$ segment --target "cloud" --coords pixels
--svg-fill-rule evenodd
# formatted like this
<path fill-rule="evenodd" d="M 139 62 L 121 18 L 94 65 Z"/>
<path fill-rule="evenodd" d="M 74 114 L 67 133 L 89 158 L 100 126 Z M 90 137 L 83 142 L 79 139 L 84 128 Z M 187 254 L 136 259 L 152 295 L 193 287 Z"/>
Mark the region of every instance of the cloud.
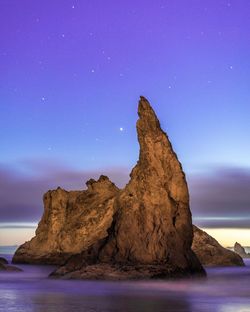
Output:
<path fill-rule="evenodd" d="M 20 222 L 16 223 L 0 222 L 0 230 L 3 229 L 33 229 L 37 228 L 38 223 L 26 223 L 28 222 L 24 223 Z"/>
<path fill-rule="evenodd" d="M 242 168 L 218 168 L 207 174 L 189 176 L 188 180 L 191 199 L 191 208 L 196 224 L 203 227 L 218 227 L 250 228 L 250 170 Z"/>
<path fill-rule="evenodd" d="M 108 168 L 101 170 L 80 171 L 62 164 L 58 164 L 57 162 L 37 161 L 30 160 L 20 163 L 19 170 L 15 170 L 4 165 L 0 165 L 0 222 L 35 222 L 39 221 L 43 212 L 43 206 L 42 199 L 43 195 L 47 190 L 56 188 L 59 186 L 68 190 L 79 189 L 85 189 L 85 182 L 91 178 L 97 179 L 102 174 L 107 175 L 117 186 L 121 187 L 125 185 L 129 178 L 129 170 L 125 168 Z"/>
<path fill-rule="evenodd" d="M 6 166 L 0 165 L 0 222 L 16 223 L 25 222 L 39 222 L 43 211 L 42 195 L 49 189 L 54 189 L 60 186 L 68 190 L 77 189 L 84 189 L 86 181 L 91 178 L 97 179 L 101 174 L 107 175 L 117 186 L 122 187 L 129 181 L 129 176 L 130 168 L 108 168 L 101 170 L 77 170 L 69 166 L 56 162 L 40 160 L 27 160 L 18 164 L 19 170 L 15 170 Z M 237 168 L 217 168 L 201 175 L 189 175 L 188 179 L 191 201 L 191 207 L 194 223 L 201 227 L 214 228 L 250 228 L 250 170 Z"/>

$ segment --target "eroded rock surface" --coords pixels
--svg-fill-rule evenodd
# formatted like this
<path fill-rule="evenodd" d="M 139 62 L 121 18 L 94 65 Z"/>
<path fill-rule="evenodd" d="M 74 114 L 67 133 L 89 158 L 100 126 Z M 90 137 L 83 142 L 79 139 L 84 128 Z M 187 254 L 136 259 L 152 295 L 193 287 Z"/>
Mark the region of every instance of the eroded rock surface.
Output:
<path fill-rule="evenodd" d="M 216 240 L 204 231 L 193 225 L 194 235 L 192 248 L 195 253 L 198 257 L 201 263 L 206 266 L 244 266 L 244 263 L 242 259 L 238 254 L 223 247 L 219 244 L 217 240 Z"/>
<path fill-rule="evenodd" d="M 246 253 L 245 248 L 241 246 L 241 243 L 240 245 L 237 241 L 234 246 L 234 251 L 243 258 L 250 258 L 250 254 L 248 253 Z"/>
<path fill-rule="evenodd" d="M 119 190 L 107 177 L 101 176 L 98 181 L 92 179 L 87 182 L 87 190 L 83 191 L 66 191 L 60 188 L 56 190 L 48 191 L 44 196 L 44 213 L 36 231 L 36 235 L 31 241 L 27 242 L 18 248 L 13 258 L 13 263 L 31 263 L 54 264 L 63 264 L 71 255 L 79 253 L 86 249 L 98 240 L 107 236 L 107 230 L 110 226 L 112 222 L 115 209 L 114 202 L 115 197 Z"/>

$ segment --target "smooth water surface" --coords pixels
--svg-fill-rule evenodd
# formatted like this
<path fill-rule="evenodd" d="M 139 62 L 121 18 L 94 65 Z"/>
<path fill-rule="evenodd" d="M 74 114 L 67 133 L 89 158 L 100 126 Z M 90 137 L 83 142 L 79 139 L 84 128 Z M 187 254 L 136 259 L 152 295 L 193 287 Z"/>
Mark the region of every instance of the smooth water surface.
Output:
<path fill-rule="evenodd" d="M 208 277 L 202 280 L 156 281 L 138 281 L 122 282 L 88 281 L 57 280 L 47 278 L 48 274 L 54 269 L 50 266 L 19 265 L 24 271 L 20 273 L 0 273 L 0 311 L 41 312 L 50 312 L 54 311 L 63 312 L 75 311 L 96 312 L 112 312 L 116 311 L 123 312 L 151 312 L 182 311 L 189 312 L 193 311 L 198 312 L 250 312 L 250 261 L 246 260 L 247 267 L 212 268 L 207 269 Z M 6 255 L 10 259 L 12 255 Z"/>

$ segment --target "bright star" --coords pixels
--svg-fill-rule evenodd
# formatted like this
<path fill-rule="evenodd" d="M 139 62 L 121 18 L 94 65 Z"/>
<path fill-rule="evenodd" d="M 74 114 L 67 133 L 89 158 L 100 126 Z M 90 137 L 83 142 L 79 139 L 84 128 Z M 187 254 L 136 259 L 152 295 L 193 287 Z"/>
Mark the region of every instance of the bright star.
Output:
<path fill-rule="evenodd" d="M 125 130 L 123 129 L 125 128 L 121 127 L 119 129 L 121 132 Z"/>

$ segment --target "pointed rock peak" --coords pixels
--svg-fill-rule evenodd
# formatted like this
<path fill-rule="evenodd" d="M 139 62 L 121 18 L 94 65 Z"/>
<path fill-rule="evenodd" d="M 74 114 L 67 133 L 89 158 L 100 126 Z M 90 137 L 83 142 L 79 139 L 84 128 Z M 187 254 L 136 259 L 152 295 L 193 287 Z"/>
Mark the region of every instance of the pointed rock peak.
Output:
<path fill-rule="evenodd" d="M 158 119 L 155 113 L 147 99 L 141 95 L 138 107 L 138 111 L 139 119 L 137 123 L 137 128 L 138 132 L 141 130 L 147 130 L 154 131 L 158 129 L 160 129 L 160 124 Z"/>
<path fill-rule="evenodd" d="M 157 118 L 149 102 L 144 96 L 140 96 L 140 98 L 138 108 L 138 114 L 140 118 L 146 117 L 150 115 L 151 115 L 156 118 Z"/>

